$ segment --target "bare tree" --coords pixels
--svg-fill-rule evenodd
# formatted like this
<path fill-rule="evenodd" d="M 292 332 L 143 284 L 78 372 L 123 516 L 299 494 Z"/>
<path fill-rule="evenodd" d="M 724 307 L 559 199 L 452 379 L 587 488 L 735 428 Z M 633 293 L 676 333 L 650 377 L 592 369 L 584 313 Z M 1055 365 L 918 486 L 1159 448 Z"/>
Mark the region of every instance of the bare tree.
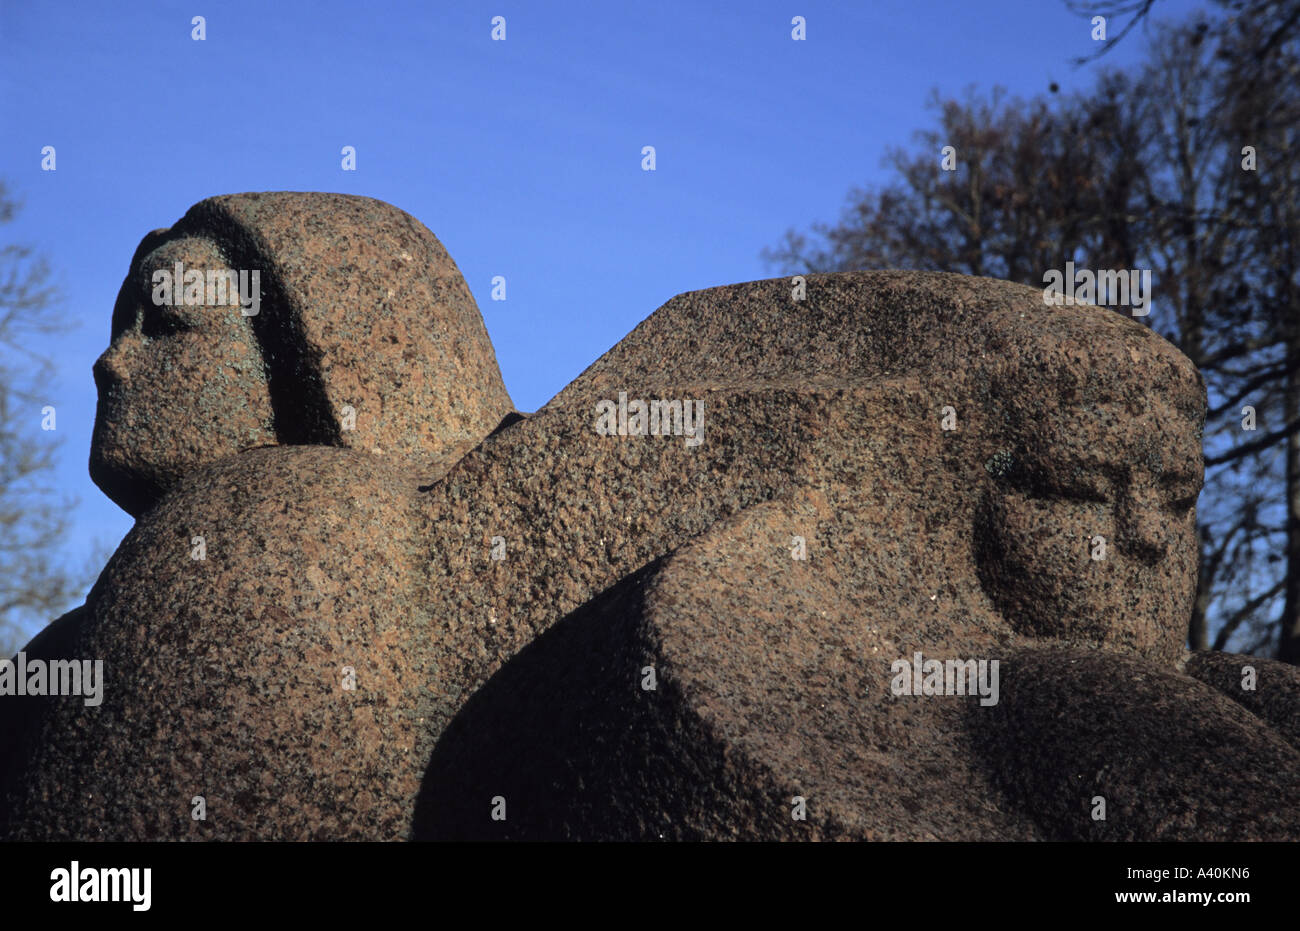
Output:
<path fill-rule="evenodd" d="M 1239 404 L 1255 407 L 1260 421 L 1256 432 L 1237 432 L 1232 443 L 1206 460 L 1234 466 L 1242 462 L 1269 476 L 1269 487 L 1279 490 L 1262 512 L 1261 522 L 1268 528 L 1269 572 L 1261 573 L 1260 586 L 1281 592 L 1264 605 L 1274 619 L 1265 642 L 1276 638 L 1279 659 L 1300 665 L 1300 166 L 1294 156 L 1300 132 L 1300 3 L 1254 3 L 1257 15 L 1232 18 L 1225 28 L 1211 30 L 1222 66 L 1220 101 L 1225 136 L 1239 160 L 1256 159 L 1256 169 L 1240 172 L 1235 205 L 1220 222 L 1235 228 L 1243 244 L 1240 261 L 1228 269 L 1234 300 L 1223 302 L 1224 343 L 1220 351 L 1242 375 L 1229 413 L 1240 414 Z M 1255 632 L 1268 628 L 1252 617 Z"/>
<path fill-rule="evenodd" d="M 61 555 L 71 502 L 52 485 L 56 433 L 42 429 L 51 414 L 38 389 L 52 374 L 51 360 L 31 350 L 31 337 L 66 330 L 67 322 L 51 311 L 58 297 L 49 283 L 49 266 L 25 246 L 6 242 L 0 249 L 0 655 L 9 656 L 22 644 L 24 629 L 42 625 L 65 610 L 82 589 L 83 575 L 66 570 Z M 20 207 L 0 181 L 0 227 L 12 221 Z"/>
<path fill-rule="evenodd" d="M 1159 28 L 1149 77 L 1161 85 L 1161 99 L 1178 100 L 1176 80 L 1198 85 L 1198 118 L 1180 114 L 1188 136 L 1201 134 L 1174 156 L 1186 191 L 1193 173 L 1216 175 L 1220 182 L 1212 196 L 1197 203 L 1191 198 L 1164 197 L 1158 208 L 1168 230 L 1183 230 L 1187 298 L 1198 305 L 1189 336 L 1205 335 L 1194 324 L 1211 326 L 1214 351 L 1188 352 L 1207 375 L 1212 403 L 1206 438 L 1207 485 L 1236 489 L 1210 499 L 1203 531 L 1206 542 L 1198 606 L 1211 601 L 1221 622 L 1214 645 L 1219 648 L 1240 631 L 1254 651 L 1275 645 L 1279 659 L 1300 664 L 1300 319 L 1297 244 L 1300 239 L 1300 168 L 1293 155 L 1300 125 L 1300 0 L 1218 0 L 1219 16 L 1200 14 L 1179 29 Z M 1082 15 L 1129 16 L 1126 25 L 1099 51 L 1102 55 L 1159 7 L 1158 0 L 1131 0 L 1085 8 L 1072 0 L 1067 4 Z M 1202 263 L 1191 245 L 1195 238 L 1211 246 Z M 1247 407 L 1258 422 L 1256 431 L 1243 431 Z M 1193 624 L 1193 646 L 1203 645 Z"/>
<path fill-rule="evenodd" d="M 1261 83 L 1272 61 L 1288 43 L 1300 35 L 1300 3 L 1295 0 L 1216 0 L 1216 4 L 1227 16 L 1216 24 L 1206 17 L 1197 17 L 1194 29 L 1203 36 L 1214 28 L 1241 26 L 1250 37 L 1250 42 L 1238 48 L 1237 66 L 1223 88 L 1226 101 L 1238 97 L 1247 85 Z M 1108 22 L 1108 38 L 1093 54 L 1076 59 L 1076 64 L 1084 64 L 1102 57 L 1127 37 L 1137 26 L 1150 24 L 1153 11 L 1158 9 L 1159 0 L 1112 0 L 1094 3 L 1081 0 L 1065 0 L 1067 9 L 1087 19 L 1102 15 Z M 1109 23 L 1111 19 L 1123 20 L 1117 33 Z"/>

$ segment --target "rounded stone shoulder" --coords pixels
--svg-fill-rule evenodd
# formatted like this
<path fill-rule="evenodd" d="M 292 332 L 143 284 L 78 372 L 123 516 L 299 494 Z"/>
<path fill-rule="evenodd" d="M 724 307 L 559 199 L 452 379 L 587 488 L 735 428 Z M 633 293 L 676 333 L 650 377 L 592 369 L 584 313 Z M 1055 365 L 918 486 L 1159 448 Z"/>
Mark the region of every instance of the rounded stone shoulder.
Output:
<path fill-rule="evenodd" d="M 15 819 L 46 838 L 161 839 L 399 839 L 407 830 L 418 780 L 414 749 L 425 682 L 436 673 L 429 667 L 425 616 L 407 515 L 415 482 L 377 457 L 318 446 L 258 449 L 211 464 L 186 477 L 129 533 L 90 597 L 78 649 L 104 663 L 104 700 L 95 710 L 67 701 L 55 706 L 41 763 L 27 787 L 27 805 L 41 805 L 41 815 Z M 204 820 L 190 817 L 197 797 L 203 797 Z"/>

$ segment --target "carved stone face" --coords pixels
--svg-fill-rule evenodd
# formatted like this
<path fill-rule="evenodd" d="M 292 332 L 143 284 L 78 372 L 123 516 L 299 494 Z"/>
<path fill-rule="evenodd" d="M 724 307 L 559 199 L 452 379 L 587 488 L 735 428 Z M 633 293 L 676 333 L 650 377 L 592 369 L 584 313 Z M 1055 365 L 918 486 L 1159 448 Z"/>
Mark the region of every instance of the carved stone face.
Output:
<path fill-rule="evenodd" d="M 97 485 L 124 510 L 138 518 L 185 472 L 223 456 L 276 442 L 273 415 L 262 357 L 250 324 L 238 306 L 160 306 L 153 301 L 153 273 L 161 269 L 172 273 L 178 261 L 187 270 L 227 269 L 227 263 L 211 240 L 192 237 L 167 238 L 144 255 L 123 284 L 113 315 L 111 344 L 94 365 L 98 401 L 89 472 Z"/>
<path fill-rule="evenodd" d="M 1126 648 L 1161 661 L 1173 661 L 1183 646 L 1196 587 L 1198 552 L 1194 507 L 1203 479 L 1199 423 L 1181 407 L 1136 377 L 1124 383 L 1123 397 L 1094 395 L 1054 408 L 1043 405 L 1018 425 L 1006 448 L 985 466 L 995 477 L 978 522 L 981 582 L 1008 622 L 1021 633 Z"/>
<path fill-rule="evenodd" d="M 402 210 L 369 198 L 326 193 L 256 192 L 212 197 L 193 206 L 175 225 L 144 237 L 115 305 L 111 345 L 95 366 L 99 403 L 91 455 L 91 477 L 118 504 L 137 517 L 191 469 L 263 445 L 323 445 L 356 449 L 388 458 L 398 469 L 437 475 L 496 428 L 513 408 L 476 303 L 450 256 L 430 231 Z M 173 270 L 178 261 L 187 270 L 245 272 L 262 297 L 256 316 L 244 317 L 239 306 L 178 306 L 154 303 L 152 273 Z"/>

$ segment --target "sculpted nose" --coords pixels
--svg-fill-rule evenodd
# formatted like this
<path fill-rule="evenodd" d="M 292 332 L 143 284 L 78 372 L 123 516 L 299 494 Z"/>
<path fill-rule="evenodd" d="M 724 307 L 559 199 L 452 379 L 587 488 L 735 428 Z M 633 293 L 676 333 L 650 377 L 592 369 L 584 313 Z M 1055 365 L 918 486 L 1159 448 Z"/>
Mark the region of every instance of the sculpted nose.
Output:
<path fill-rule="evenodd" d="M 1143 561 L 1152 563 L 1164 558 L 1168 550 L 1165 516 L 1162 510 L 1160 497 L 1156 488 L 1146 484 L 1133 484 L 1125 491 L 1124 530 L 1133 554 Z"/>
<path fill-rule="evenodd" d="M 98 390 L 102 392 L 116 386 L 124 384 L 128 381 L 127 351 L 124 345 L 119 341 L 110 345 L 93 365 L 92 370 L 93 377 Z"/>

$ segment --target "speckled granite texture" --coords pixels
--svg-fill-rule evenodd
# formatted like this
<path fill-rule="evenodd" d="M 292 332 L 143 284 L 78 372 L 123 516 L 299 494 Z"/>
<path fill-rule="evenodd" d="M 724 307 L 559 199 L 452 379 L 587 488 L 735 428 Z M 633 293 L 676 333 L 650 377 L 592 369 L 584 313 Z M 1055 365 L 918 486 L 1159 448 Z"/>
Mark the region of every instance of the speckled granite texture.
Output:
<path fill-rule="evenodd" d="M 98 709 L 69 698 L 0 698 L 0 833 L 22 839 L 1300 839 L 1300 675 L 1268 660 L 1181 650 L 1196 577 L 1195 519 L 1205 387 L 1189 361 L 1151 331 L 1102 307 L 1045 307 L 1040 292 L 1001 281 L 895 270 L 808 277 L 804 301 L 781 279 L 695 291 L 670 300 L 534 415 L 514 414 L 474 300 L 436 238 L 404 212 L 364 198 L 315 193 L 214 197 L 140 245 L 114 315 L 113 344 L 97 366 L 101 397 L 91 464 L 96 482 L 139 519 L 80 609 L 58 620 L 28 647 L 27 656 L 102 658 L 108 686 Z M 145 274 L 176 263 L 267 268 L 260 314 L 202 308 L 188 320 L 154 323 Z M 621 396 L 703 403 L 702 438 L 601 434 L 598 407 Z M 923 658 L 998 663 L 997 696 L 898 694 L 895 664 Z"/>

